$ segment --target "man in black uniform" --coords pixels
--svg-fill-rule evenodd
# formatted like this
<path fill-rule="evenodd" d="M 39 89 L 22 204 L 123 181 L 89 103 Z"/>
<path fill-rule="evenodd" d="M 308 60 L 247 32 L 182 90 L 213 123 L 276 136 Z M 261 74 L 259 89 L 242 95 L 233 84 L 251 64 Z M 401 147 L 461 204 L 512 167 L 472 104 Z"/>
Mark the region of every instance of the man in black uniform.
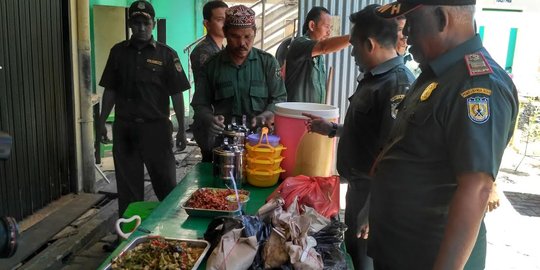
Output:
<path fill-rule="evenodd" d="M 350 104 L 343 125 L 339 125 L 308 114 L 308 130 L 332 137 L 340 136 L 337 155 L 337 168 L 341 176 L 348 180 L 348 187 L 346 197 L 345 222 L 348 228 L 345 234 L 345 241 L 347 249 L 352 258 L 355 269 L 360 270 L 373 269 L 372 260 L 366 255 L 367 241 L 357 228 L 366 223 L 367 217 L 367 211 L 362 211 L 364 216 L 358 216 L 365 205 L 369 194 L 371 178 L 368 174 L 373 163 L 387 137 L 396 115 L 396 107 L 403 98 L 414 78 L 412 74 L 404 65 L 403 57 L 398 56 L 395 48 L 397 40 L 397 21 L 380 18 L 375 14 L 375 10 L 380 5 L 371 5 L 358 12 L 351 15 L 350 19 L 353 24 L 352 34 L 350 42 L 353 46 L 352 54 L 363 75 L 353 96 L 349 98 Z"/>
<path fill-rule="evenodd" d="M 486 244 L 486 233 L 483 219 L 490 191 L 499 168 L 503 153 L 513 133 L 518 110 L 517 90 L 506 72 L 496 63 L 483 46 L 480 37 L 475 34 L 473 21 L 475 8 L 475 0 L 405 0 L 382 6 L 378 11 L 381 16 L 393 17 L 405 14 L 407 20 L 405 30 L 413 57 L 420 64 L 421 74 L 399 107 L 399 113 L 386 145 L 379 159 L 371 194 L 369 252 L 377 269 L 481 269 L 485 268 Z"/>
<path fill-rule="evenodd" d="M 114 105 L 116 114 L 113 130 L 113 152 L 119 203 L 119 213 L 121 217 L 130 202 L 144 201 L 144 165 L 146 165 L 155 192 L 159 200 L 163 200 L 176 185 L 175 159 L 172 150 L 172 125 L 169 119 L 169 97 L 170 95 L 177 115 L 183 115 L 182 91 L 190 87 L 176 52 L 171 48 L 154 40 L 152 34 L 155 13 L 151 4 L 145 1 L 136 1 L 129 7 L 129 25 L 133 33 L 130 39 L 116 44 L 111 50 L 100 84 L 105 88 L 100 119 L 100 136 L 106 136 L 105 121 Z"/>

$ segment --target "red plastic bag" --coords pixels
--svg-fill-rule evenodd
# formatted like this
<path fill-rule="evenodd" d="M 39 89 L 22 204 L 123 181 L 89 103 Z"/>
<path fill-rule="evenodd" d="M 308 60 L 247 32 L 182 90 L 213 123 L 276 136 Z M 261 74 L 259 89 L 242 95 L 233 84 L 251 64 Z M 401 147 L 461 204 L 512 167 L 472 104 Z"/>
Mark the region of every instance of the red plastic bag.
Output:
<path fill-rule="evenodd" d="M 328 218 L 335 216 L 339 213 L 339 176 L 323 177 L 310 177 L 302 175 L 286 178 L 283 182 L 267 199 L 267 201 L 277 196 L 281 196 L 285 202 L 284 208 L 288 208 L 297 196 L 299 205 L 305 205 L 313 208 L 322 215 Z"/>

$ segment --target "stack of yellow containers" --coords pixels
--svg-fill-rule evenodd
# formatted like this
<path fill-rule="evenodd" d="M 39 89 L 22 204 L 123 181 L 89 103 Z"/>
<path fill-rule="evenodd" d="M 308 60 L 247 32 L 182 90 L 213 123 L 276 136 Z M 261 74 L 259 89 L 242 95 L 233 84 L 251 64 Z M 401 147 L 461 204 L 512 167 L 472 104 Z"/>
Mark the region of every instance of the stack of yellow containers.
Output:
<path fill-rule="evenodd" d="M 264 127 L 257 143 L 252 143 L 248 142 L 246 145 L 247 155 L 246 157 L 247 161 L 247 165 L 246 169 L 247 173 L 247 182 L 253 186 L 262 187 L 269 187 L 275 185 L 279 178 L 280 173 L 285 171 L 280 166 L 283 159 L 281 155 L 282 150 L 287 149 L 281 144 L 277 143 L 273 147 L 268 138 L 268 128 Z"/>

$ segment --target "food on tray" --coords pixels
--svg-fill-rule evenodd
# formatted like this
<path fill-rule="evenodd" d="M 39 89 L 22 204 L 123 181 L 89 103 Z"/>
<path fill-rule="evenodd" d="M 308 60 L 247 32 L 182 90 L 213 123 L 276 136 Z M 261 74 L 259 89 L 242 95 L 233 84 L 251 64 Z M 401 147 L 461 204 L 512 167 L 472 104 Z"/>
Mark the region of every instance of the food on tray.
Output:
<path fill-rule="evenodd" d="M 187 207 L 203 209 L 216 210 L 222 210 L 226 211 L 237 210 L 238 206 L 234 204 L 230 204 L 227 200 L 226 197 L 230 195 L 235 194 L 234 190 L 225 189 L 221 189 L 201 188 L 194 192 L 186 204 Z M 245 190 L 238 190 L 239 196 L 247 196 L 248 192 Z"/>
<path fill-rule="evenodd" d="M 191 246 L 188 242 L 176 240 L 167 240 L 159 238 L 139 244 L 134 248 L 123 253 L 111 263 L 111 269 L 146 269 L 150 270 L 157 269 L 192 269 L 200 256 L 204 251 L 204 247 L 199 247 Z"/>

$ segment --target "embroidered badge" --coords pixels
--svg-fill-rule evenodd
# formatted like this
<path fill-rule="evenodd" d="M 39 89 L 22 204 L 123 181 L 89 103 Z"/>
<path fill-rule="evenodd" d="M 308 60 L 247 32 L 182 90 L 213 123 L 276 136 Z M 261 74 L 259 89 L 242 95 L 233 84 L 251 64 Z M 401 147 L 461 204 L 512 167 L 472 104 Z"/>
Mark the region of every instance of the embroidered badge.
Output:
<path fill-rule="evenodd" d="M 487 122 L 490 116 L 489 101 L 488 97 L 475 96 L 467 99 L 468 116 L 474 123 L 481 124 Z"/>
<path fill-rule="evenodd" d="M 175 58 L 174 61 L 175 66 L 177 71 L 180 73 L 184 70 L 183 69 L 179 59 L 177 58 Z"/>
<path fill-rule="evenodd" d="M 438 85 L 438 83 L 434 82 L 432 82 L 426 87 L 422 94 L 420 98 L 420 101 L 426 101 L 430 97 L 432 93 L 436 88 Z"/>
<path fill-rule="evenodd" d="M 390 99 L 391 103 L 391 117 L 396 120 L 399 109 L 398 111 L 398 108 L 399 104 L 402 102 L 405 96 L 406 95 L 401 94 L 400 95 L 396 95 L 394 96 Z"/>
<path fill-rule="evenodd" d="M 147 63 L 148 63 L 161 66 L 163 65 L 162 61 L 151 59 L 147 59 Z"/>
<path fill-rule="evenodd" d="M 379 7 L 377 11 L 380 13 L 384 13 L 388 11 L 390 11 L 391 16 L 392 15 L 397 14 L 399 13 L 401 8 L 401 4 L 399 3 L 395 4 L 387 4 L 383 6 Z"/>
<path fill-rule="evenodd" d="M 485 57 L 482 52 L 478 52 L 464 56 L 470 76 L 476 76 L 480 75 L 489 74 L 493 72 L 492 69 L 485 58 Z"/>
<path fill-rule="evenodd" d="M 276 68 L 275 73 L 276 78 L 281 78 L 281 68 Z"/>
<path fill-rule="evenodd" d="M 144 10 L 146 7 L 144 3 L 145 2 L 139 2 L 137 6 L 139 8 L 137 9 L 141 9 Z"/>
<path fill-rule="evenodd" d="M 481 94 L 485 95 L 490 96 L 492 91 L 488 89 L 484 88 L 471 88 L 473 89 L 469 89 L 461 93 L 461 95 L 464 99 L 465 98 L 471 95 L 476 94 Z"/>

